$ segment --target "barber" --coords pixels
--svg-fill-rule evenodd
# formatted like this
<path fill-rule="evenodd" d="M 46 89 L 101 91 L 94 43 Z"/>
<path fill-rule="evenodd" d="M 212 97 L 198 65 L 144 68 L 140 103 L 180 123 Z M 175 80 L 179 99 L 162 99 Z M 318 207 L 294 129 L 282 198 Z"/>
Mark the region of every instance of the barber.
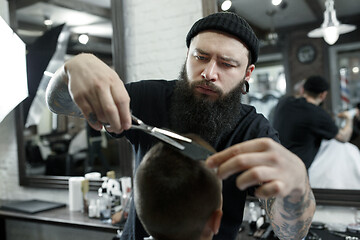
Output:
<path fill-rule="evenodd" d="M 315 202 L 304 165 L 298 157 L 279 144 L 277 133 L 263 116 L 257 113 L 253 107 L 241 103 L 241 96 L 249 90 L 248 82 L 253 71 L 258 57 L 259 41 L 250 26 L 244 19 L 233 13 L 215 13 L 199 20 L 192 27 L 186 37 L 188 50 L 186 59 L 178 80 L 172 81 L 142 81 L 124 85 L 116 73 L 104 63 L 91 54 L 80 54 L 71 59 L 54 75 L 47 89 L 47 101 L 50 109 L 56 113 L 85 117 L 93 129 L 100 130 L 103 122 L 110 123 L 108 130 L 115 137 L 126 136 L 132 143 L 137 153 L 135 168 L 139 165 L 142 157 L 154 142 L 137 131 L 127 131 L 131 126 L 131 112 L 145 122 L 158 127 L 169 128 L 181 133 L 191 132 L 199 135 L 211 144 L 219 152 L 207 160 L 208 166 L 218 168 L 218 176 L 223 179 L 223 216 L 219 232 L 213 239 L 235 239 L 243 217 L 243 212 L 247 194 L 247 189 L 260 184 L 256 189 L 255 194 L 263 203 L 275 233 L 281 239 L 301 239 L 307 234 L 315 209 Z M 121 239 L 142 239 L 147 236 L 132 205 Z"/>

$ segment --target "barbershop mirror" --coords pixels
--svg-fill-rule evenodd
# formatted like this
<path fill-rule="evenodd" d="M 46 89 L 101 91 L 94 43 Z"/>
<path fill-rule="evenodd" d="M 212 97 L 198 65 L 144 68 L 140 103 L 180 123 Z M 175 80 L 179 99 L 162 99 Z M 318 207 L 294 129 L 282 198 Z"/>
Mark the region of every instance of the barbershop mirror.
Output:
<path fill-rule="evenodd" d="M 88 172 L 100 172 L 103 177 L 109 171 L 114 171 L 116 177 L 132 176 L 132 148 L 125 139 L 113 139 L 104 132 L 98 132 L 89 127 L 85 120 L 76 118 L 53 114 L 46 107 L 44 95 L 47 82 L 58 67 L 69 58 L 76 54 L 83 52 L 94 54 L 110 66 L 113 66 L 112 45 L 112 30 L 110 4 L 110 0 L 99 3 L 78 3 L 69 0 L 63 7 L 40 1 L 16 5 L 15 1 L 10 4 L 11 14 L 17 21 L 18 34 L 27 45 L 27 57 L 29 96 L 16 108 L 16 120 L 19 162 L 19 172 L 20 184 L 26 186 L 53 188 L 67 188 L 69 176 L 83 176 Z M 54 23 L 50 26 L 46 26 L 35 16 L 40 13 L 39 9 L 50 12 L 47 18 L 53 17 Z M 85 32 L 89 36 L 87 44 L 78 41 L 81 32 Z M 28 23 L 29 14 L 33 16 L 33 24 Z M 80 26 L 75 20 L 81 20 L 79 16 L 83 18 Z M 71 15 L 75 21 L 66 21 Z M 61 24 L 64 20 L 67 24 Z"/>
<path fill-rule="evenodd" d="M 330 204 L 339 203 L 351 206 L 360 204 L 360 180 L 356 178 L 351 181 L 349 177 L 350 173 L 349 171 L 340 177 L 335 174 L 328 180 L 329 174 L 324 171 L 331 172 L 338 172 L 335 168 L 347 167 L 358 176 L 360 173 L 359 162 L 360 164 L 358 145 L 343 144 L 338 142 L 331 145 L 334 146 L 346 146 L 346 151 L 357 151 L 339 155 L 341 151 L 334 149 L 337 153 L 333 157 L 327 158 L 325 163 L 324 157 L 320 155 L 316 157 L 314 162 L 316 167 L 309 170 L 310 182 L 313 188 L 318 204 Z M 257 111 L 261 113 L 272 123 L 272 110 L 276 105 L 280 98 L 289 94 L 290 83 L 286 78 L 283 55 L 278 53 L 276 54 L 270 54 L 261 56 L 253 73 L 250 82 L 251 90 L 247 96 L 247 103 L 256 107 Z M 356 105 L 359 99 L 360 85 L 358 84 L 360 77 L 357 73 L 356 65 L 359 66 L 360 58 L 359 44 L 346 44 L 335 47 L 329 49 L 330 53 L 329 64 L 336 63 L 333 69 L 337 69 L 337 76 L 340 76 L 340 71 L 346 68 L 353 72 L 349 74 L 350 100 L 348 107 Z M 333 88 L 331 92 L 332 100 L 332 111 L 342 109 L 346 109 L 341 103 L 340 82 L 335 79 L 329 79 Z M 329 167 L 329 160 L 334 161 Z M 349 155 L 353 155 L 351 160 Z M 339 126 L 342 122 L 338 122 Z"/>
<path fill-rule="evenodd" d="M 83 120 L 60 116 L 53 115 L 49 113 L 45 114 L 46 124 L 42 122 L 38 125 L 25 128 L 25 121 L 24 110 L 26 101 L 16 109 L 16 120 L 19 158 L 19 168 L 20 184 L 25 186 L 53 188 L 61 188 L 66 189 L 68 186 L 68 177 L 74 174 L 79 175 L 83 175 L 86 171 L 75 172 L 76 168 L 69 168 L 70 158 L 68 152 L 70 142 L 81 130 L 86 133 L 86 124 Z M 248 96 L 248 98 L 258 98 L 262 100 L 278 98 L 285 94 L 285 90 L 288 92 L 290 87 L 287 69 L 290 62 L 294 61 L 291 57 L 289 51 L 289 45 L 286 41 L 286 37 L 279 36 L 279 44 L 274 51 L 261 50 L 262 56 L 271 56 L 271 57 L 260 60 L 254 73 L 257 77 L 251 85 L 250 90 L 253 94 Z M 314 189 L 318 203 L 338 205 L 360 206 L 360 191 L 348 189 Z M 122 172 L 118 168 L 125 169 L 123 168 L 131 169 L 131 166 L 121 167 L 124 158 L 127 159 L 133 157 L 124 153 L 129 151 L 129 146 L 125 140 L 114 140 L 107 138 L 109 150 L 104 149 L 104 155 L 108 155 L 115 160 L 113 170 L 117 171 L 117 176 L 132 174 Z M 53 156 L 50 153 L 46 158 L 50 156 L 57 158 L 63 163 L 59 172 L 50 171 L 46 175 L 46 163 L 39 156 L 36 147 L 32 148 L 31 140 L 35 134 L 36 141 L 41 140 L 46 145 L 53 147 L 52 151 L 60 153 Z M 71 156 L 78 159 L 81 167 L 85 169 L 84 160 L 84 154 L 80 151 L 77 156 Z M 123 58 L 120 51 L 115 51 L 111 58 L 115 61 Z M 271 88 L 263 90 L 259 83 L 267 83 Z M 117 34 L 121 36 L 122 27 L 116 26 L 112 27 L 121 33 Z M 29 165 L 39 166 L 36 170 L 33 168 L 28 169 Z M 29 158 L 30 151 L 36 158 Z M 117 19 L 113 24 L 117 25 L 121 24 Z M 119 145 L 124 146 L 125 151 L 120 150 Z M 101 167 L 94 170 L 103 171 Z M 272 79 L 279 79 L 276 83 Z M 306 42 L 312 42 L 308 38 Z"/>
<path fill-rule="evenodd" d="M 131 162 L 132 160 L 132 150 L 128 142 L 124 139 L 116 139 L 112 138 L 104 131 L 96 131 L 90 127 L 84 119 L 55 114 L 50 112 L 45 103 L 44 89 L 43 82 L 47 78 L 44 75 L 35 93 L 30 92 L 28 98 L 23 101 L 16 110 L 17 131 L 19 159 L 20 185 L 62 188 L 67 188 L 67 180 L 69 176 L 83 176 L 89 172 L 100 172 L 102 176 L 106 176 L 107 172 L 114 171 L 116 177 L 131 176 L 132 170 Z M 29 86 L 36 83 L 33 79 L 34 72 L 38 72 L 39 64 L 33 66 L 30 62 L 41 62 L 39 61 L 34 61 L 32 52 L 35 49 L 29 49 L 27 56 L 28 66 L 33 68 L 28 70 L 28 78 Z M 49 62 L 48 67 L 45 71 L 50 72 L 48 68 L 53 64 L 53 57 Z M 101 58 L 105 61 L 109 61 L 109 59 Z M 53 56 L 58 55 L 56 50 Z M 45 69 L 40 69 L 42 73 Z"/>

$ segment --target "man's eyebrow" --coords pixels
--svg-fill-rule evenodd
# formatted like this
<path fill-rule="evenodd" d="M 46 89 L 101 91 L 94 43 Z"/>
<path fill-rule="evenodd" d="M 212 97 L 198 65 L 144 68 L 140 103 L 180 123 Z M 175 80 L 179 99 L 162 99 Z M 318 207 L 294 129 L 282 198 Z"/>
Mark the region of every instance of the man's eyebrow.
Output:
<path fill-rule="evenodd" d="M 224 56 L 219 56 L 218 59 L 220 59 L 224 61 L 229 62 L 237 66 L 241 65 L 239 61 L 234 59 L 235 58 Z M 195 48 L 194 51 L 195 52 L 200 54 L 209 56 L 210 54 L 203 50 L 198 48 Z"/>
<path fill-rule="evenodd" d="M 223 56 L 218 58 L 221 58 L 219 59 L 226 61 L 226 62 L 230 62 L 235 65 L 238 66 L 240 65 L 240 62 L 239 61 L 234 59 L 230 57 Z"/>
<path fill-rule="evenodd" d="M 210 55 L 210 54 L 201 49 L 197 48 L 196 49 L 195 47 L 194 52 L 199 53 L 205 55 Z"/>

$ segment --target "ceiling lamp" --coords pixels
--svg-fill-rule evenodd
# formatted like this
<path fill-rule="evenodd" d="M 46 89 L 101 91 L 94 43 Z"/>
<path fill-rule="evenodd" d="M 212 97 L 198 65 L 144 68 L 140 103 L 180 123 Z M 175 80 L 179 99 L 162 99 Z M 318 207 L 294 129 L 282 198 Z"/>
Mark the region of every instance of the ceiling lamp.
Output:
<path fill-rule="evenodd" d="M 233 3 L 229 0 L 226 0 L 222 3 L 221 8 L 224 12 L 225 11 L 229 10 L 232 4 Z"/>
<path fill-rule="evenodd" d="M 278 35 L 275 31 L 274 22 L 274 16 L 277 12 L 276 10 L 272 10 L 270 11 L 266 11 L 266 13 L 271 19 L 271 24 L 270 31 L 266 36 L 266 40 L 268 44 L 272 45 L 276 45 L 278 41 Z"/>
<path fill-rule="evenodd" d="M 275 6 L 277 6 L 281 4 L 282 0 L 272 0 L 272 4 Z"/>
<path fill-rule="evenodd" d="M 323 37 L 326 42 L 330 45 L 333 45 L 338 39 L 340 34 L 344 34 L 352 31 L 356 29 L 355 25 L 342 24 L 338 21 L 336 16 L 336 12 L 334 8 L 334 0 L 326 0 L 325 4 L 326 8 L 326 9 L 324 13 L 324 21 L 321 26 L 321 27 L 313 30 L 309 32 L 307 36 L 311 38 L 318 38 Z"/>
<path fill-rule="evenodd" d="M 81 44 L 86 45 L 87 44 L 89 40 L 89 36 L 86 34 L 80 34 L 78 38 L 78 40 Z"/>
<path fill-rule="evenodd" d="M 53 22 L 50 18 L 49 16 L 44 16 L 44 22 L 43 20 L 44 25 L 48 26 L 52 26 Z"/>

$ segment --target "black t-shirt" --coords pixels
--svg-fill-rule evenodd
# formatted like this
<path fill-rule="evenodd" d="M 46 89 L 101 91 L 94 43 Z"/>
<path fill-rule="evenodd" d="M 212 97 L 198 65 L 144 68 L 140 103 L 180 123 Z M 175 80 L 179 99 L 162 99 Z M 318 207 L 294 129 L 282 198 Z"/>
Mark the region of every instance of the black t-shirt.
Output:
<path fill-rule="evenodd" d="M 275 110 L 273 127 L 279 132 L 280 142 L 288 149 L 302 159 L 308 169 L 313 161 L 323 139 L 331 139 L 335 137 L 338 132 L 338 129 L 331 117 L 325 110 L 318 106 L 307 102 L 305 98 L 286 97 L 280 100 Z"/>
<path fill-rule="evenodd" d="M 353 132 L 351 137 L 350 140 L 351 141 L 355 139 L 360 136 L 360 120 L 356 115 L 353 119 Z"/>
<path fill-rule="evenodd" d="M 171 100 L 176 81 L 154 80 L 145 81 L 130 83 L 125 86 L 131 98 L 130 105 L 133 115 L 139 118 L 150 125 L 162 128 L 170 128 L 169 119 Z M 226 141 L 218 141 L 216 146 L 213 146 L 218 152 L 237 143 L 256 138 L 265 137 L 269 137 L 279 142 L 277 133 L 270 125 L 263 115 L 256 113 L 255 108 L 247 105 L 242 105 L 241 113 L 237 127 L 227 136 L 221 136 Z M 236 238 L 240 226 L 242 222 L 244 206 L 247 193 L 246 191 L 241 191 L 236 187 L 235 180 L 237 175 L 234 175 L 223 181 L 223 215 L 219 232 L 213 239 L 225 239 L 230 240 Z M 139 131 L 131 130 L 124 133 L 133 145 L 136 152 L 135 169 L 138 165 L 145 154 L 157 140 Z M 133 203 L 130 212 L 121 240 L 127 240 L 132 239 L 141 240 L 148 235 L 143 228 L 136 214 Z"/>

